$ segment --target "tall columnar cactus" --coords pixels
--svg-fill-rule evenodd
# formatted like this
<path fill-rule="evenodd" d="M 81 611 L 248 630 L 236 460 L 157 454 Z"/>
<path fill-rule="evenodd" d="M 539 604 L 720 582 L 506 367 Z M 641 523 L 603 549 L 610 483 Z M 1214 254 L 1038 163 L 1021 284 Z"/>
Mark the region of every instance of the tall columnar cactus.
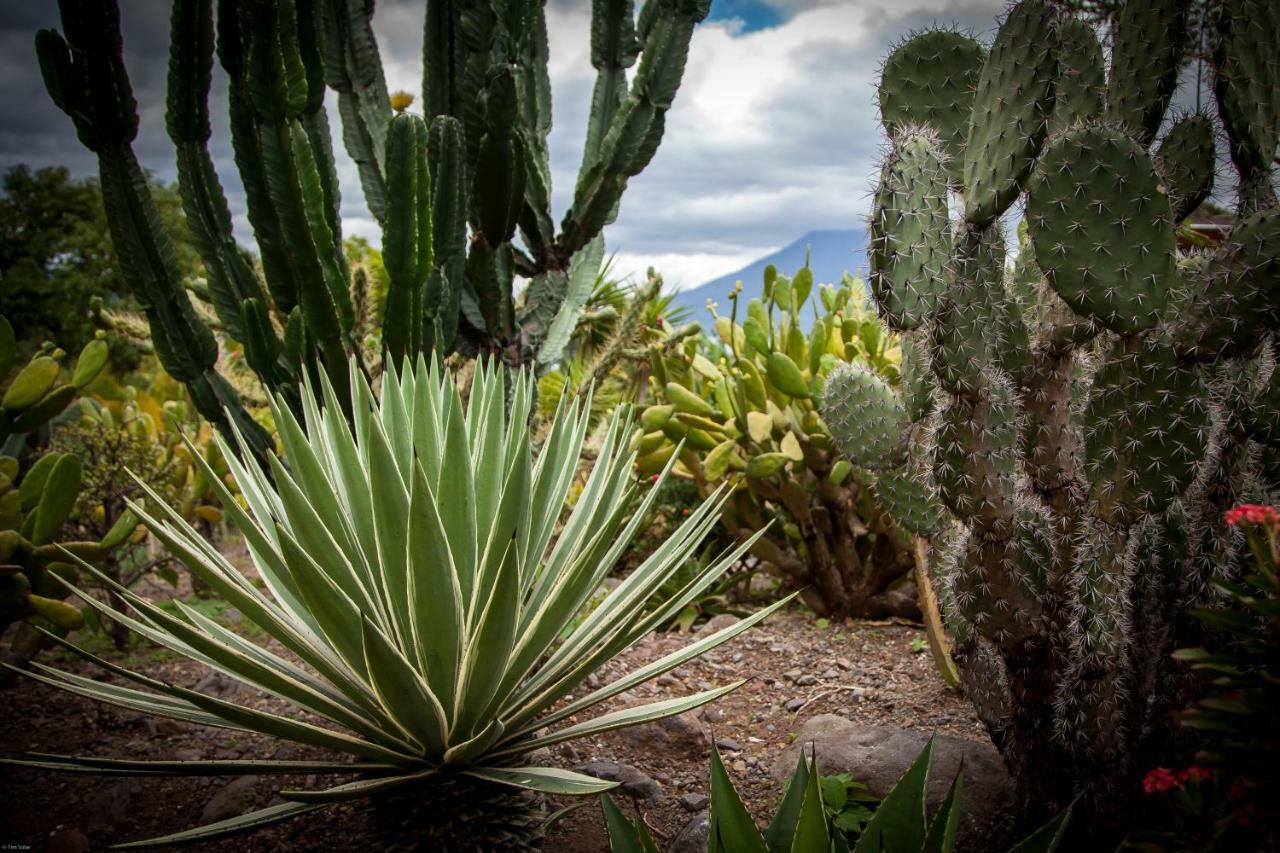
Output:
<path fill-rule="evenodd" d="M 1186 609 L 1210 595 L 1209 578 L 1239 571 L 1240 542 L 1222 524 L 1222 511 L 1240 499 L 1275 500 L 1277 419 L 1274 333 L 1280 323 L 1280 216 L 1275 197 L 1280 16 L 1275 4 L 1237 0 L 1216 4 L 1209 19 L 1214 94 L 1239 178 L 1237 216 L 1228 236 L 1211 251 L 1178 249 L 1179 226 L 1210 192 L 1214 169 L 1214 121 L 1206 113 L 1166 118 L 1182 65 L 1188 16 L 1186 0 L 1124 3 L 1110 28 L 1109 74 L 1094 29 L 1045 0 L 1025 0 L 1010 11 L 988 51 L 958 32 L 932 32 L 909 38 L 887 60 L 880 84 L 881 115 L 891 142 L 871 216 L 871 285 L 882 317 L 904 337 L 904 377 L 899 394 L 867 371 L 842 370 L 828 378 L 824 413 L 841 448 L 859 463 L 910 472 L 951 518 L 933 540 L 932 559 L 964 684 L 1034 809 L 1056 810 L 1085 790 L 1103 816 L 1137 789 L 1134 775 L 1159 760 L 1171 736 L 1167 722 L 1187 683 L 1168 652 L 1192 639 Z M 1021 199 L 1027 232 L 1015 261 L 1006 260 L 1001 218 Z M 946 78 L 925 89 L 917 85 L 942 55 L 950 57 Z M 962 143 L 954 112 L 969 112 Z M 975 80 L 972 101 L 955 96 Z M 911 440 L 905 462 L 898 436 Z"/>
<path fill-rule="evenodd" d="M 302 376 L 323 369 L 337 385 L 339 401 L 348 407 L 346 360 L 362 354 L 341 232 L 338 185 L 324 100 L 326 84 L 337 92 L 346 148 L 355 162 L 370 211 L 383 228 L 390 283 L 383 340 L 385 356 L 398 362 L 421 351 L 500 354 L 509 365 L 557 362 L 603 258 L 602 228 L 614 219 L 625 184 L 652 160 L 682 76 L 693 27 L 709 12 L 708 0 L 649 0 L 637 22 L 632 0 L 594 0 L 591 59 L 598 72 L 578 186 L 558 234 L 553 223 L 547 138 L 551 123 L 546 27 L 542 0 L 431 0 L 425 14 L 424 118 L 406 112 L 407 100 L 393 111 L 372 29 L 372 0 L 218 0 L 215 24 L 213 0 L 174 0 L 166 125 L 177 152 L 179 183 L 187 218 L 207 272 L 209 294 L 219 325 L 268 388 L 296 402 Z M 147 314 L 158 357 L 171 374 L 188 385 L 199 412 L 226 430 L 244 434 L 259 455 L 268 442 L 218 368 L 219 340 L 191 303 L 132 149 L 139 116 L 122 56 L 118 9 L 114 0 L 59 0 L 64 32 L 40 31 L 36 45 L 47 87 L 56 104 L 72 118 L 81 141 L 97 154 L 112 235 L 126 281 Z M 227 78 L 231 138 L 261 265 L 260 273 L 233 236 L 229 209 L 209 152 L 209 96 L 215 53 Z M 627 70 L 640 61 L 628 88 Z"/>

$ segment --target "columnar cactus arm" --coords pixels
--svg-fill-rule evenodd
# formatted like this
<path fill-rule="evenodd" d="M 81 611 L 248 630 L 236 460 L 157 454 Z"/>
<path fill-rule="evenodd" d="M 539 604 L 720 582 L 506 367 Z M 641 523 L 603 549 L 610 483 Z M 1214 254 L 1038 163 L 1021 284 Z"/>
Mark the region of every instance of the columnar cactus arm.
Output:
<path fill-rule="evenodd" d="M 177 35 L 171 43 L 169 65 L 167 129 L 176 149 L 179 188 L 190 231 L 205 268 L 214 309 L 226 332 L 236 340 L 245 340 L 246 332 L 241 321 L 241 307 L 247 299 L 265 300 L 265 293 L 251 265 L 234 239 L 230 212 L 208 148 L 211 131 L 207 106 L 213 58 L 213 27 L 212 0 L 178 0 L 173 5 L 171 29 Z M 275 335 L 268 324 L 265 331 Z"/>
<path fill-rule="evenodd" d="M 319 0 L 320 29 L 326 84 L 337 92 L 345 148 L 357 166 L 366 203 L 375 219 L 382 224 L 386 205 L 385 158 L 386 135 L 391 117 L 388 92 L 378 48 L 372 28 L 373 0 Z"/>
<path fill-rule="evenodd" d="M 646 31 L 641 36 L 643 48 L 640 63 L 627 98 L 614 115 L 601 144 L 598 159 L 580 174 L 572 205 L 563 219 L 557 245 L 558 256 L 568 257 L 585 245 L 616 215 L 616 206 L 629 178 L 641 172 L 651 160 L 661 139 L 667 114 L 682 79 L 694 26 L 707 16 L 710 4 L 704 0 L 649 0 L 654 9 Z"/>
<path fill-rule="evenodd" d="M 84 0 L 62 0 L 59 5 L 66 36 L 45 29 L 37 35 L 37 50 L 46 84 L 57 105 L 73 119 L 81 142 L 97 154 L 107 218 L 123 279 L 149 319 L 156 353 L 167 371 L 188 386 L 203 416 L 227 431 L 234 417 L 255 452 L 262 452 L 269 442 L 264 430 L 248 416 L 233 390 L 216 372 L 217 344 L 209 327 L 199 318 L 183 286 L 171 240 L 165 230 L 131 145 L 137 130 L 136 104 L 123 62 L 118 10 L 114 4 Z"/>
<path fill-rule="evenodd" d="M 387 137 L 386 167 L 388 189 L 383 248 L 383 257 L 390 280 L 386 300 L 383 342 L 392 363 L 399 367 L 406 356 L 417 351 L 421 344 L 425 313 L 423 297 L 433 266 L 431 206 L 431 185 L 427 162 L 428 130 L 423 118 L 402 112 L 392 120 Z"/>

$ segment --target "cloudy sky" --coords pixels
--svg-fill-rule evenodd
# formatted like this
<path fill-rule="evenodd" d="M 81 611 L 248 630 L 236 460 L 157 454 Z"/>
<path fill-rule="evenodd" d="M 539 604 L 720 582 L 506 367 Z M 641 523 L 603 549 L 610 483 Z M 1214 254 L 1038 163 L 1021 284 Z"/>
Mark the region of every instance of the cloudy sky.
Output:
<path fill-rule="evenodd" d="M 694 34 L 689 64 L 658 155 L 644 173 L 630 182 L 617 222 L 606 232 L 610 251 L 618 253 L 615 270 L 625 276 L 655 265 L 672 284 L 693 286 L 742 266 L 816 228 L 854 228 L 865 214 L 881 141 L 874 102 L 874 80 L 883 54 L 907 32 L 933 23 L 963 26 L 988 39 L 1002 0 L 714 0 L 712 15 Z M 68 166 L 75 174 L 93 174 L 95 161 L 76 141 L 70 121 L 51 104 L 41 83 L 32 45 L 37 28 L 58 25 L 54 0 L 5 0 L 0 15 L 0 77 L 7 86 L 0 104 L 0 171 L 18 163 Z M 554 122 L 551 143 L 556 220 L 567 207 L 579 161 L 594 72 L 589 63 L 589 0 L 548 0 Z M 169 0 L 122 0 L 127 62 L 142 111 L 142 130 L 135 147 L 143 164 L 167 180 L 176 173 L 162 122 Z M 423 0 L 379 0 L 374 22 L 390 87 L 419 91 Z M 213 151 L 236 218 L 238 239 L 252 242 L 225 128 L 225 94 L 215 83 Z M 345 232 L 378 239 L 378 231 L 365 209 L 353 165 L 340 160 Z M 337 134 L 336 108 L 329 112 Z"/>

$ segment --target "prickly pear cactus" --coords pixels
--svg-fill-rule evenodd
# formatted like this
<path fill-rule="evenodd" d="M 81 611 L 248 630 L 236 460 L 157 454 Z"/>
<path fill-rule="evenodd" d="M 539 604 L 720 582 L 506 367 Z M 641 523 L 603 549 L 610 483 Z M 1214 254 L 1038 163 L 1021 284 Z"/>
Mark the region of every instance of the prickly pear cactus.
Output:
<path fill-rule="evenodd" d="M 1274 334 L 1280 326 L 1280 215 L 1274 199 L 1280 23 L 1274 3 L 1224 2 L 1211 9 L 1205 74 L 1212 79 L 1219 114 L 1166 115 L 1184 64 L 1188 4 L 1183 0 L 1121 3 L 1112 21 L 1109 74 L 1093 27 L 1046 0 L 1025 0 L 1012 8 L 987 52 L 971 46 L 965 55 L 985 56 L 974 87 L 961 146 L 954 115 L 936 104 L 893 98 L 883 120 L 890 144 L 871 216 L 872 292 L 883 319 L 903 338 L 904 378 L 897 390 L 861 369 L 842 369 L 828 377 L 823 410 L 836 442 L 852 461 L 901 460 L 888 424 L 909 442 L 898 471 L 908 472 L 921 505 L 945 512 L 930 557 L 964 684 L 1034 812 L 1055 812 L 1084 791 L 1099 837 L 1114 833 L 1140 771 L 1160 763 L 1170 736 L 1168 711 L 1184 699 L 1185 680 L 1168 653 L 1192 640 L 1183 614 L 1210 595 L 1209 579 L 1236 572 L 1241 542 L 1223 527 L 1222 512 L 1238 500 L 1275 502 L 1280 486 L 1267 464 L 1280 431 Z M 1217 246 L 1182 249 L 1185 220 L 1211 193 L 1219 125 L 1238 173 L 1235 221 Z M 925 32 L 900 45 L 884 66 L 880 102 L 918 81 L 920 60 L 962 36 Z M 1015 260 L 1006 259 L 1001 220 L 1020 201 L 1026 229 Z M 974 76 L 970 65 L 957 63 L 951 86 Z"/>
<path fill-rule="evenodd" d="M 93 382 L 107 364 L 107 343 L 99 337 L 85 346 L 71 370 L 69 382 L 64 382 L 63 352 L 47 344 L 24 365 L 17 366 L 17 342 L 9 321 L 0 315 L 0 442 L 0 635 L 14 622 L 25 621 L 62 634 L 83 624 L 81 612 L 61 599 L 67 594 L 57 578 L 75 579 L 75 568 L 63 559 L 59 544 L 93 559 L 96 555 L 95 543 L 77 542 L 53 544 L 74 508 L 81 484 L 81 460 L 73 455 L 32 449 L 46 436 L 48 423 L 68 407 L 82 388 Z M 23 665 L 43 646 L 43 636 L 24 623 L 0 652 L 9 664 Z"/>
<path fill-rule="evenodd" d="M 652 348 L 651 392 L 655 403 L 642 412 L 635 438 L 638 471 L 643 477 L 659 472 L 678 451 L 674 474 L 692 480 L 704 495 L 728 482 L 735 490 L 721 520 L 733 535 L 747 537 L 772 520 L 770 533 L 758 540 L 752 552 L 789 585 L 808 588 L 802 593 L 817 612 L 839 616 L 920 615 L 911 584 L 890 588 L 913 571 L 912 536 L 916 524 L 928 522 L 928 511 L 916 509 L 911 481 L 894 469 L 906 460 L 905 410 L 895 394 L 900 362 L 896 339 L 864 307 L 866 295 L 860 283 L 847 277 L 840 286 L 815 285 L 808 267 L 789 277 L 766 269 L 762 296 L 744 299 L 740 285 L 730 294 L 731 310 L 727 315 L 710 305 L 720 346 L 709 348 L 698 338 L 661 342 Z M 831 437 L 838 427 L 819 416 L 818 405 L 829 379 L 845 371 L 861 381 L 849 392 L 846 409 L 827 416 L 861 432 L 868 448 L 851 463 L 841 459 Z M 885 476 L 885 500 L 878 500 Z"/>

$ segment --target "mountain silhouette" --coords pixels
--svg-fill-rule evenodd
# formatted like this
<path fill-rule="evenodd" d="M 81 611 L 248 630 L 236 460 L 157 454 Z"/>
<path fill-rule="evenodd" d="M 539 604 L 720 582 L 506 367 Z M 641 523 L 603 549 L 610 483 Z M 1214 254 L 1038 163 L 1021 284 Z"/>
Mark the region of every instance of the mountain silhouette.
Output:
<path fill-rule="evenodd" d="M 811 255 L 810 263 L 817 283 L 838 283 L 846 271 L 854 275 L 866 271 L 865 252 L 867 237 L 863 229 L 819 230 L 810 231 L 786 246 L 735 271 L 700 285 L 680 290 L 674 295 L 674 304 L 690 309 L 691 318 L 707 326 L 706 300 L 711 299 L 719 304 L 721 313 L 727 313 L 729 307 L 727 296 L 736 281 L 743 281 L 745 298 L 761 295 L 764 268 L 772 263 L 780 273 L 791 275 L 804 265 L 807 249 Z"/>

